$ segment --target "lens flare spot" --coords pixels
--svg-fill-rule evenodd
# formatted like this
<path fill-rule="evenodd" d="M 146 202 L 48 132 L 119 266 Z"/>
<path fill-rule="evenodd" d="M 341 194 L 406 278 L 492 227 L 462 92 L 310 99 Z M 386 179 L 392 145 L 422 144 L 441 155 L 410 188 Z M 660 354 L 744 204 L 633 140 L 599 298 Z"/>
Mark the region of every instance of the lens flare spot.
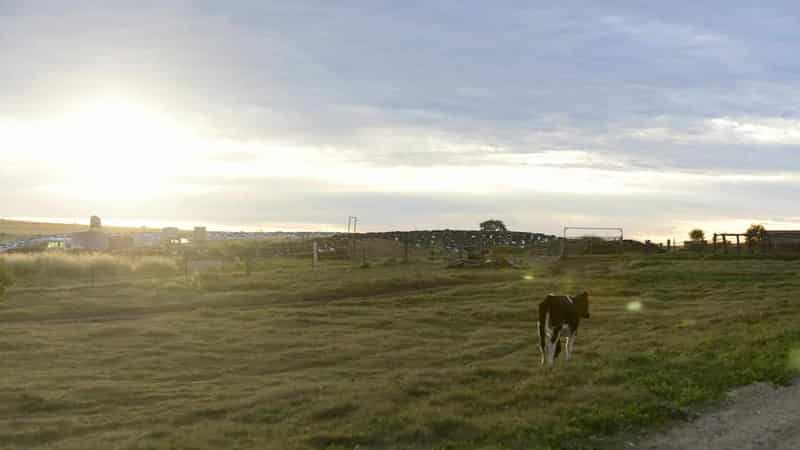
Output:
<path fill-rule="evenodd" d="M 533 276 L 531 275 L 525 275 L 524 274 L 523 279 L 527 281 L 533 280 Z"/>
<path fill-rule="evenodd" d="M 626 307 L 627 311 L 632 312 L 640 312 L 643 310 L 643 306 L 642 302 L 637 300 L 638 301 L 631 301 L 627 303 Z"/>
<path fill-rule="evenodd" d="M 800 349 L 794 349 L 789 352 L 788 359 L 788 364 L 789 368 L 794 369 L 792 370 L 800 371 Z"/>

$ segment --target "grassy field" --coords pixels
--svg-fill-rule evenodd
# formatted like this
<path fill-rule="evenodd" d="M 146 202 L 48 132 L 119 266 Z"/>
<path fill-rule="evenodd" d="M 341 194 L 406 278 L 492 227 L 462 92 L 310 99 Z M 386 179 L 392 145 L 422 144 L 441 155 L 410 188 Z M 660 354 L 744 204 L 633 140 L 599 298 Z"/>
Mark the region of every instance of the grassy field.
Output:
<path fill-rule="evenodd" d="M 389 264 L 360 269 L 339 261 L 311 273 L 307 260 L 281 259 L 249 277 L 233 274 L 197 278 L 119 279 L 95 286 L 51 283 L 44 287 L 17 284 L 0 303 L 0 449 L 215 449 L 219 448 L 314 449 L 577 449 L 613 447 L 615 438 L 628 432 L 683 418 L 694 408 L 715 400 L 731 387 L 760 380 L 784 383 L 796 374 L 789 356 L 800 344 L 800 262 L 759 259 L 683 259 L 657 255 L 650 258 L 578 258 L 567 261 L 531 260 L 529 268 L 500 270 L 445 270 L 440 263 Z M 550 371 L 540 368 L 536 332 L 536 306 L 547 292 L 574 292 L 585 288 L 591 292 L 592 318 L 582 324 L 573 360 Z"/>

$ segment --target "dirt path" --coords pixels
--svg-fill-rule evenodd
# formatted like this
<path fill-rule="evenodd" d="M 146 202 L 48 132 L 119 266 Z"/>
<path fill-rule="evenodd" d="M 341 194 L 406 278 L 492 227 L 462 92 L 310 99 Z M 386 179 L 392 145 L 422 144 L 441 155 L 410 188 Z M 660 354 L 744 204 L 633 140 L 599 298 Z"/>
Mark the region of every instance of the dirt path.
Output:
<path fill-rule="evenodd" d="M 691 422 L 637 442 L 628 442 L 628 448 L 647 450 L 785 450 L 800 449 L 800 381 L 796 381 L 791 386 L 775 388 L 765 383 L 759 383 L 741 388 L 732 392 L 719 408 L 702 415 Z"/>

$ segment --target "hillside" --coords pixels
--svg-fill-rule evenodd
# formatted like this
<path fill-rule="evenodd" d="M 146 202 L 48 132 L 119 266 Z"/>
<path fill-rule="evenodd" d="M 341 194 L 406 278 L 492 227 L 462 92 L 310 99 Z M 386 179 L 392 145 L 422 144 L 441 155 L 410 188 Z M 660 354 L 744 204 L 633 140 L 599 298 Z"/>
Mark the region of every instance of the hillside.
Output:
<path fill-rule="evenodd" d="M 37 222 L 10 220 L 0 219 L 0 241 L 40 236 L 62 234 L 84 231 L 88 229 L 88 224 L 77 224 L 55 223 Z M 115 233 L 124 233 L 146 231 L 158 231 L 157 229 L 136 227 L 103 227 L 105 231 Z"/>

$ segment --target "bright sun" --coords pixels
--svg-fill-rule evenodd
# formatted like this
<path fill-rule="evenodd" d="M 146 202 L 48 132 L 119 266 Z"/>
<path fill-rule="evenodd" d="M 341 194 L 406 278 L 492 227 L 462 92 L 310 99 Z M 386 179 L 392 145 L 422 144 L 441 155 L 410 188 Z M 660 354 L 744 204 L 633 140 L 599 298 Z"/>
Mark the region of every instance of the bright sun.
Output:
<path fill-rule="evenodd" d="M 22 125 L 0 127 L 6 141 L 11 142 L 19 155 L 36 159 L 49 165 L 57 175 L 52 184 L 42 188 L 57 193 L 71 193 L 95 199 L 143 198 L 162 190 L 175 167 L 191 153 L 191 149 L 196 147 L 197 139 L 193 132 L 171 116 L 154 108 L 120 97 L 107 97 L 79 104 L 54 117 Z"/>
<path fill-rule="evenodd" d="M 65 115 L 62 123 L 73 147 L 71 152 L 91 157 L 126 156 L 134 156 L 138 158 L 158 157 L 169 158 L 171 149 L 189 136 L 176 121 L 167 115 L 132 102 L 119 99 L 104 99 L 83 105 Z"/>

